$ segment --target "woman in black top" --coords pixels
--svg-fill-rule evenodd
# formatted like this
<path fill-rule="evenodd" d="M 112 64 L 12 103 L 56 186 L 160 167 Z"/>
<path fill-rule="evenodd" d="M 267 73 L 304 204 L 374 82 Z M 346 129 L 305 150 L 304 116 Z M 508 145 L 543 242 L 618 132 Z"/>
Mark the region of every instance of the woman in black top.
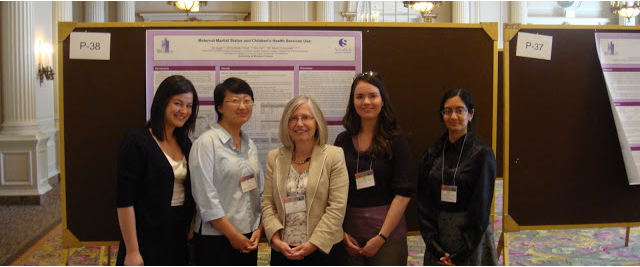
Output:
<path fill-rule="evenodd" d="M 335 248 L 339 265 L 407 265 L 408 252 L 406 238 L 406 225 L 404 214 L 407 204 L 415 190 L 411 182 L 414 177 L 414 167 L 410 166 L 410 152 L 407 141 L 397 125 L 395 112 L 392 106 L 387 92 L 379 75 L 373 71 L 357 75 L 352 84 L 347 111 L 343 119 L 343 124 L 347 131 L 343 132 L 336 138 L 335 145 L 343 148 L 349 177 L 349 192 L 348 205 L 343 225 L 344 233 L 343 242 Z"/>
<path fill-rule="evenodd" d="M 198 108 L 198 99 L 196 91 L 191 82 L 182 76 L 176 75 L 167 78 L 160 84 L 152 102 L 150 119 L 144 126 L 125 137 L 121 144 L 118 155 L 117 200 L 117 209 L 119 224 L 122 235 L 116 265 L 188 265 L 187 237 L 190 233 L 190 227 L 194 212 L 194 202 L 191 195 L 187 161 L 191 145 L 188 135 L 194 131 Z"/>
<path fill-rule="evenodd" d="M 424 257 L 424 265 L 497 265 L 497 259 L 492 226 L 489 219 L 496 175 L 496 161 L 492 149 L 467 130 L 475 114 L 472 95 L 461 87 L 447 92 L 441 100 L 440 112 L 447 130 L 435 145 L 427 150 L 423 156 L 420 164 L 417 196 L 420 230 L 426 245 Z"/>

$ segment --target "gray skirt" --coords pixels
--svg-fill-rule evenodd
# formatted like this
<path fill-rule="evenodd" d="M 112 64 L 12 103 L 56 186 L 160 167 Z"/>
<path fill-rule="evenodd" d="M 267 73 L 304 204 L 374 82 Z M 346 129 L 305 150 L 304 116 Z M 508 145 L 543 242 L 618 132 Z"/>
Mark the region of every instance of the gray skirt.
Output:
<path fill-rule="evenodd" d="M 464 238 L 460 229 L 466 225 L 467 217 L 467 212 L 461 212 L 452 213 L 446 212 L 441 212 L 438 216 L 438 228 L 440 235 L 439 244 L 445 252 L 449 252 L 454 251 L 463 246 L 464 242 Z M 498 263 L 492 225 L 489 224 L 483 235 L 479 244 L 470 256 L 463 262 L 457 265 L 472 266 L 496 266 Z M 424 265 L 438 265 L 439 259 L 438 255 L 434 255 L 427 249 L 424 255 Z"/>

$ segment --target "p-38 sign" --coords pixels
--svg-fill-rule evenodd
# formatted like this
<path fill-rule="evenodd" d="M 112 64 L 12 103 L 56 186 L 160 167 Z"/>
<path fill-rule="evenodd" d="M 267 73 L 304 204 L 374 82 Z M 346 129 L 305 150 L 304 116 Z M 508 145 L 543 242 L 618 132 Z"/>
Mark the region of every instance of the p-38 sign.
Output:
<path fill-rule="evenodd" d="M 102 60 L 110 60 L 110 41 L 111 33 L 80 32 L 72 32 L 70 36 L 70 59 L 79 59 Z"/>

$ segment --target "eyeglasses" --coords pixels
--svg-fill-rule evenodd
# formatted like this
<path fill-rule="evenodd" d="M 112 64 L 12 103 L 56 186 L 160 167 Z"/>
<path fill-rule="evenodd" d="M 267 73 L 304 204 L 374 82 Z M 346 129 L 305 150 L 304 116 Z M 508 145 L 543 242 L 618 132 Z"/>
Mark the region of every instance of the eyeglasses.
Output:
<path fill-rule="evenodd" d="M 363 80 L 369 77 L 376 79 L 382 87 L 384 87 L 384 83 L 383 82 L 380 74 L 374 71 L 368 71 L 359 74 L 354 77 L 354 81 L 358 81 Z M 366 79 L 365 82 L 370 83 Z"/>
<path fill-rule="evenodd" d="M 373 71 L 366 71 L 368 72 L 363 72 L 355 76 L 354 79 L 355 80 L 361 79 L 367 77 L 374 77 L 380 80 L 381 80 L 381 78 L 379 74 L 377 72 Z"/>
<path fill-rule="evenodd" d="M 445 109 L 440 111 L 440 113 L 444 116 L 450 116 L 454 113 L 458 116 L 463 116 L 467 114 L 468 110 L 465 108 L 458 108 L 454 110 L 450 109 Z"/>
<path fill-rule="evenodd" d="M 242 100 L 234 98 L 235 99 L 224 101 L 225 102 L 230 103 L 230 104 L 238 106 L 242 103 L 243 104 L 246 106 L 252 106 L 254 102 L 253 100 L 249 99 Z"/>
<path fill-rule="evenodd" d="M 307 116 L 301 116 L 297 117 L 293 117 L 289 118 L 288 122 L 291 124 L 297 124 L 299 120 L 300 121 L 304 123 L 308 122 L 314 119 L 313 117 Z"/>

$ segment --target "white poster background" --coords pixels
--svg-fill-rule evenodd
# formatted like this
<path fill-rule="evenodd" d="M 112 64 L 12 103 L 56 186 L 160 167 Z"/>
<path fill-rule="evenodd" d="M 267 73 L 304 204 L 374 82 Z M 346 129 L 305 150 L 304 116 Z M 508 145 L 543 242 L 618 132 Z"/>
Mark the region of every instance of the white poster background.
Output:
<path fill-rule="evenodd" d="M 613 99 L 609 92 L 609 97 L 612 110 L 619 140 L 627 174 L 629 183 L 631 185 L 636 185 L 640 184 L 640 174 L 638 170 L 640 169 L 640 153 L 632 151 L 630 145 L 625 129 L 623 121 L 625 118 L 620 116 L 622 110 L 616 106 Z M 608 80 L 606 84 L 609 84 Z M 628 127 L 626 130 L 630 130 Z"/>
<path fill-rule="evenodd" d="M 200 70 L 169 70 L 167 71 L 157 70 L 153 72 L 154 76 L 154 93 L 163 80 L 170 76 L 175 75 L 181 75 L 191 81 L 195 88 L 199 98 L 205 98 L 213 96 L 213 90 L 215 86 L 215 71 L 213 70 L 206 71 Z"/>
<path fill-rule="evenodd" d="M 601 64 L 605 65 L 614 64 L 640 64 L 640 39 L 624 39 L 600 38 L 599 50 L 600 60 Z"/>
<path fill-rule="evenodd" d="M 348 102 L 348 98 L 336 98 L 336 95 L 341 95 L 344 91 L 344 85 L 352 82 L 355 75 L 355 71 L 302 71 L 301 69 L 299 77 L 299 86 L 301 95 L 313 95 L 314 99 L 320 107 L 325 117 L 340 117 L 344 116 Z"/>
<path fill-rule="evenodd" d="M 640 144 L 640 34 L 596 33 L 595 39 L 601 66 L 603 70 L 609 98 L 620 144 L 628 180 L 630 185 L 640 185 L 640 151 L 634 151 Z"/>

